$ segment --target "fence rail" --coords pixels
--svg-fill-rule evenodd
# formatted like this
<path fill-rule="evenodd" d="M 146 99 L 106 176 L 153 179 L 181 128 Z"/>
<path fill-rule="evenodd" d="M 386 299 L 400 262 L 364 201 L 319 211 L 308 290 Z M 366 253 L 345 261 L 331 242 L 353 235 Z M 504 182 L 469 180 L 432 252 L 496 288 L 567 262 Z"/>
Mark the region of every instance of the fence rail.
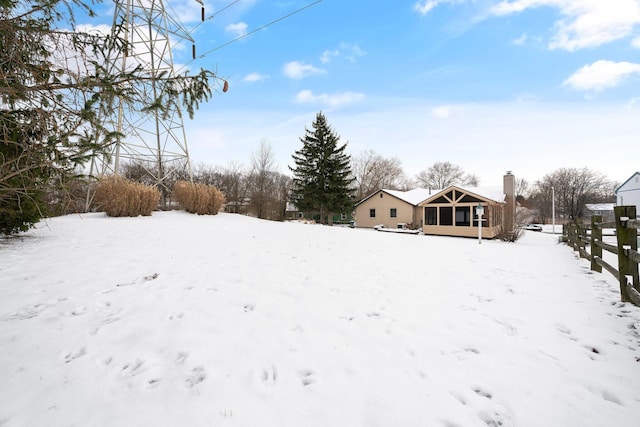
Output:
<path fill-rule="evenodd" d="M 602 222 L 602 217 L 598 215 L 592 216 L 590 224 L 573 223 L 563 226 L 563 232 L 564 240 L 583 258 L 590 260 L 591 264 L 591 270 L 601 272 L 603 268 L 615 277 L 620 283 L 621 300 L 640 306 L 640 286 L 639 273 L 640 253 L 638 253 L 638 229 L 640 229 L 640 220 L 636 219 L 636 206 L 619 206 L 614 208 L 615 222 Z M 617 242 L 615 246 L 602 241 L 604 229 L 614 229 Z M 618 264 L 617 268 L 607 262 L 603 258 L 603 250 L 617 255 Z M 588 245 L 590 252 L 586 249 Z"/>

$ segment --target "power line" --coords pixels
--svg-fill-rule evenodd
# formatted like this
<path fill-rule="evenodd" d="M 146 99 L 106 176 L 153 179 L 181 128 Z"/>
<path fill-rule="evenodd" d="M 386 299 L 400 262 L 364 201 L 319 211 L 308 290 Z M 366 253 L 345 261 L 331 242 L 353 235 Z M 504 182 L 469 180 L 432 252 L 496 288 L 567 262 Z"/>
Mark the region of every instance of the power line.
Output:
<path fill-rule="evenodd" d="M 241 0 L 235 0 L 230 3 L 224 7 L 217 11 L 212 14 L 205 19 L 203 14 L 203 19 L 193 28 L 189 31 L 189 34 L 193 33 L 197 28 L 205 22 L 211 20 L 216 16 L 225 10 L 229 8 L 239 2 Z M 200 0 L 196 0 L 196 1 L 200 3 Z"/>
<path fill-rule="evenodd" d="M 227 46 L 240 40 L 250 35 L 266 28 L 285 19 L 290 17 L 307 9 L 323 1 L 324 0 L 317 0 L 309 4 L 290 13 L 272 21 L 257 28 L 236 38 L 214 48 L 197 57 L 198 59 L 202 59 L 207 55 L 222 48 Z"/>

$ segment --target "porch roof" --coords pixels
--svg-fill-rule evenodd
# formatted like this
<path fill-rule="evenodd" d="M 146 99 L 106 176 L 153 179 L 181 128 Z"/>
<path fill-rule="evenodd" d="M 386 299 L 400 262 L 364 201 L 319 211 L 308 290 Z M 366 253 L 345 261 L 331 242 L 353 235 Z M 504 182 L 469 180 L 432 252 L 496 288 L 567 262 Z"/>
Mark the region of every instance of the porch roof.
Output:
<path fill-rule="evenodd" d="M 454 189 L 461 192 L 474 196 L 479 199 L 482 199 L 488 202 L 500 203 L 501 204 L 505 203 L 505 193 L 498 189 L 489 187 L 462 187 L 453 185 L 434 193 L 419 203 L 420 204 L 427 203 L 445 194 Z"/>

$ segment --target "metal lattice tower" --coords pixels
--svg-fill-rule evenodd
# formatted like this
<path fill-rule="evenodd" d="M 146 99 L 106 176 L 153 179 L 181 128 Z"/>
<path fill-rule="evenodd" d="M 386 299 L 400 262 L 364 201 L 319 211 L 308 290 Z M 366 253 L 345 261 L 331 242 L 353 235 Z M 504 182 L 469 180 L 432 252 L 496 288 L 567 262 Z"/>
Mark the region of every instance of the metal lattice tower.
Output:
<path fill-rule="evenodd" d="M 137 69 L 136 73 L 146 78 L 133 84 L 136 102 L 119 104 L 116 117 L 107 118 L 112 128 L 122 135 L 114 145 L 111 155 L 103 159 L 100 175 L 111 173 L 117 176 L 122 173 L 122 165 L 127 162 L 143 167 L 160 191 L 162 207 L 166 207 L 167 186 L 175 174 L 186 172 L 191 180 L 191 171 L 182 114 L 178 106 L 170 106 L 168 111 L 162 112 L 156 111 L 142 112 L 143 108 L 153 103 L 157 98 L 160 78 L 175 77 L 172 50 L 172 43 L 190 42 L 193 47 L 193 41 L 189 35 L 167 10 L 162 0 L 115 0 L 115 8 L 112 33 L 126 40 L 125 48 L 112 53 L 112 57 L 107 58 L 107 64 L 116 73 L 130 71 Z"/>

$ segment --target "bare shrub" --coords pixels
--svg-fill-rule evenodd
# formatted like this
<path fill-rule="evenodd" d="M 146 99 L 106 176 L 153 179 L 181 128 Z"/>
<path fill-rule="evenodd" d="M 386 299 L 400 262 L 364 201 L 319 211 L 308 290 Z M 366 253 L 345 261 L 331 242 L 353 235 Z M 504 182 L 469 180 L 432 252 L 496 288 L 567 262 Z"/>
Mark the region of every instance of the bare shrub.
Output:
<path fill-rule="evenodd" d="M 498 226 L 496 237 L 501 240 L 507 242 L 515 242 L 521 238 L 523 234 L 525 225 L 531 221 L 532 217 L 528 209 L 522 209 L 518 208 L 514 219 L 513 230 L 508 230 L 504 222 Z"/>
<path fill-rule="evenodd" d="M 175 184 L 172 196 L 186 212 L 202 215 L 215 215 L 218 213 L 225 202 L 225 197 L 223 193 L 214 186 L 200 183 L 192 183 L 185 181 L 180 181 Z"/>
<path fill-rule="evenodd" d="M 152 212 L 157 206 L 160 198 L 160 194 L 157 188 L 144 184 L 130 181 L 124 178 L 116 177 L 111 177 L 101 180 L 98 184 L 95 196 L 95 202 L 98 209 L 105 212 L 108 216 L 117 217 L 134 217 L 139 215 L 146 216 L 150 216 Z"/>

